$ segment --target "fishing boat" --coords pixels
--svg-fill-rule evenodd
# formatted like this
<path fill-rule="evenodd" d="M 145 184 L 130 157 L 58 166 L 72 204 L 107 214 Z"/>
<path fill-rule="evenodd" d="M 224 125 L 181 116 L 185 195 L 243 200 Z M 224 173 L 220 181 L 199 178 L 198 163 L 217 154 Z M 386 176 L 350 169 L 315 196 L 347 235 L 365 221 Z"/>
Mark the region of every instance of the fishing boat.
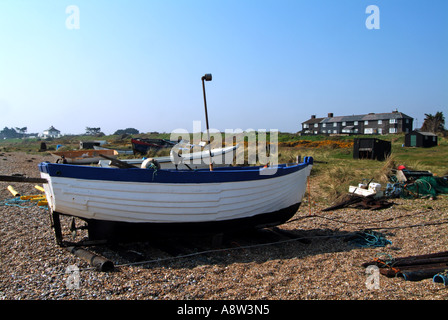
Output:
<path fill-rule="evenodd" d="M 49 207 L 56 227 L 60 214 L 80 218 L 86 222 L 90 240 L 109 239 L 128 239 L 178 235 L 204 234 L 234 232 L 246 229 L 268 227 L 283 224 L 295 214 L 301 203 L 313 162 L 312 157 L 305 157 L 303 163 L 285 164 L 274 166 L 223 167 L 212 169 L 186 170 L 147 168 L 121 168 L 85 166 L 44 162 L 39 164 L 40 176 L 48 182 L 43 185 Z M 62 236 L 55 228 L 56 238 L 60 240 Z"/>
<path fill-rule="evenodd" d="M 51 154 L 56 161 L 64 160 L 64 163 L 73 164 L 85 164 L 98 163 L 100 159 L 104 159 L 100 155 L 104 155 L 110 158 L 113 158 L 117 157 L 118 153 L 116 150 L 101 150 L 88 149 L 84 150 L 60 151 L 51 152 Z"/>
<path fill-rule="evenodd" d="M 132 138 L 131 141 L 132 147 L 134 154 L 146 154 L 148 151 L 153 150 L 157 151 L 158 150 L 164 148 L 169 148 L 173 147 L 176 143 L 168 140 L 162 139 L 148 139 L 136 138 Z"/>
<path fill-rule="evenodd" d="M 59 216 L 64 215 L 80 218 L 86 222 L 90 240 L 128 240 L 166 236 L 230 233 L 247 229 L 271 227 L 284 223 L 296 213 L 301 203 L 313 163 L 313 158 L 305 157 L 303 163 L 242 167 L 234 166 L 214 167 L 211 163 L 207 169 L 164 169 L 154 165 L 108 167 L 88 166 L 43 162 L 39 164 L 41 178 L 45 180 L 44 189 L 51 214 L 57 242 L 62 244 L 62 234 Z M 208 141 L 210 147 L 210 139 L 204 81 L 211 81 L 211 74 L 206 74 L 201 78 L 203 91 Z M 174 156 L 173 162 L 178 164 L 182 157 Z M 183 147 L 179 144 L 174 151 L 179 154 Z"/>
<path fill-rule="evenodd" d="M 93 146 L 93 149 L 98 150 L 115 150 L 121 155 L 131 155 L 133 154 L 133 150 L 127 150 L 113 149 L 100 146 Z"/>

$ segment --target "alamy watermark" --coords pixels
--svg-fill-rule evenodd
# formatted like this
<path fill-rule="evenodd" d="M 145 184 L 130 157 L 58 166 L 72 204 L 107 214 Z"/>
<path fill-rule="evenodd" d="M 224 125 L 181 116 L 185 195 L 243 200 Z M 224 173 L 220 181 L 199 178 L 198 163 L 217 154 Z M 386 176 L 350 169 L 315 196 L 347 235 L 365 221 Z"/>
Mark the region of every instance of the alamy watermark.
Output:
<path fill-rule="evenodd" d="M 373 265 L 369 265 L 366 269 L 365 271 L 367 275 L 367 278 L 365 283 L 368 290 L 376 290 L 380 288 L 380 274 L 378 266 Z"/>
<path fill-rule="evenodd" d="M 65 12 L 69 15 L 66 19 L 65 24 L 67 29 L 72 30 L 76 29 L 80 29 L 80 11 L 78 6 L 74 5 L 69 5 L 68 7 L 67 5 Z"/>
<path fill-rule="evenodd" d="M 278 129 L 270 129 L 269 132 L 265 129 L 249 129 L 245 130 L 239 129 L 225 129 L 224 133 L 214 129 L 202 131 L 201 126 L 201 121 L 193 121 L 193 129 L 191 133 L 187 130 L 181 128 L 173 130 L 170 135 L 170 140 L 175 141 L 180 141 L 172 150 L 173 161 L 176 163 L 178 159 L 182 159 L 182 163 L 187 164 L 199 164 L 203 163 L 208 164 L 213 163 L 217 164 L 254 165 L 268 166 L 269 170 L 260 170 L 260 174 L 275 174 L 278 163 Z M 204 143 L 210 137 L 212 143 L 204 147 Z M 203 152 L 203 157 L 193 157 L 198 153 Z"/>
<path fill-rule="evenodd" d="M 66 288 L 69 289 L 79 289 L 80 287 L 80 273 L 79 268 L 75 265 L 71 265 L 67 267 L 65 273 L 68 274 L 66 281 Z"/>
<path fill-rule="evenodd" d="M 366 28 L 370 30 L 375 29 L 380 29 L 380 11 L 378 6 L 374 5 L 370 5 L 366 7 L 365 13 L 370 15 L 366 18 L 365 24 Z"/>
<path fill-rule="evenodd" d="M 65 13 L 69 15 L 66 19 L 65 24 L 67 29 L 71 30 L 75 30 L 80 29 L 80 11 L 78 5 L 70 5 L 66 7 Z M 365 13 L 370 15 L 365 19 L 365 24 L 366 28 L 370 30 L 375 29 L 380 29 L 380 8 L 376 5 L 370 5 L 366 7 Z"/>

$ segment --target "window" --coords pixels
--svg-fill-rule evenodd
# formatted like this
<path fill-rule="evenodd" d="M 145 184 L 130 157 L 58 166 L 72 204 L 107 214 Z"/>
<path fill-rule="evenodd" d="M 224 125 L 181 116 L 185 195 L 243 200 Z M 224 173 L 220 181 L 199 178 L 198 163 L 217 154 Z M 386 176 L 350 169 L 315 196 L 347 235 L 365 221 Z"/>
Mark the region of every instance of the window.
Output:
<path fill-rule="evenodd" d="M 304 124 L 303 127 L 304 128 L 309 128 L 309 125 L 308 124 Z"/>
<path fill-rule="evenodd" d="M 382 120 L 378 120 L 378 124 L 382 124 Z"/>
<path fill-rule="evenodd" d="M 354 125 L 358 125 L 358 121 L 354 121 Z"/>
<path fill-rule="evenodd" d="M 323 123 L 322 126 L 324 129 L 326 127 L 326 123 Z"/>
<path fill-rule="evenodd" d="M 365 122 L 364 120 L 364 125 L 368 125 L 368 120 L 366 120 Z"/>
<path fill-rule="evenodd" d="M 409 119 L 406 119 L 406 124 L 409 124 Z"/>
<path fill-rule="evenodd" d="M 318 123 L 315 123 L 314 126 L 316 129 L 318 127 Z"/>
<path fill-rule="evenodd" d="M 333 133 L 336 134 L 337 132 L 337 130 L 333 130 Z"/>
<path fill-rule="evenodd" d="M 346 122 L 344 122 L 346 121 L 342 122 L 342 126 L 346 126 Z"/>
<path fill-rule="evenodd" d="M 337 127 L 337 123 L 335 121 L 333 124 L 333 127 Z"/>
<path fill-rule="evenodd" d="M 389 131 L 389 133 L 397 133 L 397 129 L 395 128 L 390 128 Z"/>
<path fill-rule="evenodd" d="M 390 119 L 389 122 L 391 124 L 396 124 L 397 122 L 397 120 L 395 119 Z"/>
<path fill-rule="evenodd" d="M 373 134 L 373 128 L 365 128 L 364 130 L 364 134 Z"/>
<path fill-rule="evenodd" d="M 378 128 L 378 134 L 382 134 L 382 128 Z"/>
<path fill-rule="evenodd" d="M 322 130 L 322 134 L 323 132 L 325 135 L 326 131 L 327 130 Z"/>

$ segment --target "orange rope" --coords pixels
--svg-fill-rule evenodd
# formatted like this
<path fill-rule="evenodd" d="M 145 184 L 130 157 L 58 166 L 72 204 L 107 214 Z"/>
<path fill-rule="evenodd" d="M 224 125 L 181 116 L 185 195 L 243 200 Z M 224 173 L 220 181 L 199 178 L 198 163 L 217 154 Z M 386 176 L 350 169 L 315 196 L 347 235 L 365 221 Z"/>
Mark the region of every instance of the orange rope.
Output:
<path fill-rule="evenodd" d="M 400 269 L 393 267 L 382 260 L 378 258 L 374 258 L 374 261 L 385 266 L 386 267 L 390 268 L 393 272 L 398 273 L 400 272 Z"/>
<path fill-rule="evenodd" d="M 310 193 L 311 195 L 310 188 L 310 180 L 309 175 L 307 179 L 308 189 L 308 194 L 309 210 L 309 215 L 312 215 L 311 204 L 311 200 Z"/>

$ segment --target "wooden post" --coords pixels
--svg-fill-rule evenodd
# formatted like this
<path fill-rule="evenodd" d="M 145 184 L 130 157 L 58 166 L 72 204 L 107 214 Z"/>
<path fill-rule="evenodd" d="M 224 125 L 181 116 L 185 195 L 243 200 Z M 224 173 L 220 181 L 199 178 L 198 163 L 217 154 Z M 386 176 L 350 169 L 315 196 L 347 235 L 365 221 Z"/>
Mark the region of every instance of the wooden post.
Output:
<path fill-rule="evenodd" d="M 62 232 L 59 213 L 54 211 L 52 213 L 52 219 L 55 236 L 57 244 L 62 246 L 63 243 L 62 238 Z"/>

